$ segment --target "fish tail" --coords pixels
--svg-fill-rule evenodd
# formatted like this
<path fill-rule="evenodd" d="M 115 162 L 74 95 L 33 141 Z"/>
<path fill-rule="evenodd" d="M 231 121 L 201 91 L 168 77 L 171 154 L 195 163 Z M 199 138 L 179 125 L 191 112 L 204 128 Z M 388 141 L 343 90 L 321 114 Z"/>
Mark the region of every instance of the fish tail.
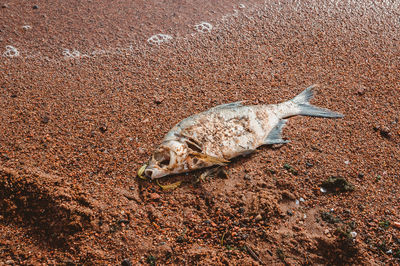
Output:
<path fill-rule="evenodd" d="M 332 118 L 341 118 L 344 116 L 343 115 L 337 112 L 332 111 L 328 109 L 318 107 L 310 104 L 309 102 L 313 96 L 313 92 L 314 88 L 318 85 L 314 84 L 307 88 L 302 92 L 291 100 L 288 102 L 290 102 L 295 104 L 296 114 L 298 115 L 309 116 L 319 117 Z"/>

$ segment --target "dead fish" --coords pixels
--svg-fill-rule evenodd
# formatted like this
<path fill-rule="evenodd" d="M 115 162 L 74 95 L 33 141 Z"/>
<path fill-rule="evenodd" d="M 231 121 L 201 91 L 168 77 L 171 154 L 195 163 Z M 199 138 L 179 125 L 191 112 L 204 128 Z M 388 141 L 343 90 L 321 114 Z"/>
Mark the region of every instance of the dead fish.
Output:
<path fill-rule="evenodd" d="M 263 145 L 282 144 L 290 142 L 281 138 L 282 129 L 287 122 L 287 118 L 298 115 L 331 118 L 343 118 L 342 114 L 326 109 L 313 106 L 309 102 L 313 95 L 313 90 L 316 85 L 312 85 L 291 100 L 279 104 L 261 105 L 243 105 L 243 102 L 237 102 L 220 105 L 198 114 L 189 117 L 176 124 L 166 135 L 151 157 L 143 174 L 153 180 L 167 175 L 187 172 L 216 165 L 225 165 L 234 157 L 251 153 L 258 147 Z"/>

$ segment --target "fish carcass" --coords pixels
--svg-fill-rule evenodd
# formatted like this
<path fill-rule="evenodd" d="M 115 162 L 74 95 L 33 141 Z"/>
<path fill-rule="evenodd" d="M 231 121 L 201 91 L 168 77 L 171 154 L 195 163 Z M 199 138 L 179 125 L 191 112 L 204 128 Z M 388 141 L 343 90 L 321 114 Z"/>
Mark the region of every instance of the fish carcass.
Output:
<path fill-rule="evenodd" d="M 186 172 L 215 165 L 224 165 L 232 158 L 251 153 L 258 147 L 262 145 L 283 144 L 290 141 L 282 139 L 281 132 L 287 121 L 287 118 L 298 115 L 331 118 L 342 118 L 342 114 L 314 106 L 309 103 L 313 95 L 314 84 L 292 99 L 283 103 L 266 105 L 243 105 L 242 102 L 237 102 L 220 105 L 198 114 L 189 117 L 176 124 L 166 135 L 151 157 L 147 166 L 144 171 L 144 175 L 152 179 L 159 178 L 168 175 Z"/>

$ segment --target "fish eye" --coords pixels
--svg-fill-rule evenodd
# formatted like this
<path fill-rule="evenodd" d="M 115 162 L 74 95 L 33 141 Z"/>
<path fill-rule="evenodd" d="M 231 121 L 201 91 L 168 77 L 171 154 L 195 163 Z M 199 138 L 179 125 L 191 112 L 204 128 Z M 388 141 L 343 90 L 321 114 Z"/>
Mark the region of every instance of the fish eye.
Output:
<path fill-rule="evenodd" d="M 160 166 L 168 166 L 170 162 L 170 159 L 169 158 L 165 158 L 165 159 L 159 162 Z"/>
<path fill-rule="evenodd" d="M 169 153 L 165 152 L 158 152 L 154 154 L 154 160 L 156 160 L 161 167 L 166 166 L 168 166 L 170 162 L 170 157 Z"/>

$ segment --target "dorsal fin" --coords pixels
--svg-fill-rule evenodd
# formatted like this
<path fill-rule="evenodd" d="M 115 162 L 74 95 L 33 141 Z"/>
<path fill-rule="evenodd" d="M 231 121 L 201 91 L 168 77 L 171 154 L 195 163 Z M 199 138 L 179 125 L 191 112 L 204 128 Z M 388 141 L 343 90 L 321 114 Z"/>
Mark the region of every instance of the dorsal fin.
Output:
<path fill-rule="evenodd" d="M 214 107 L 208 110 L 224 109 L 231 108 L 243 107 L 242 106 L 244 101 L 236 101 L 238 102 L 234 102 L 220 105 Z"/>

